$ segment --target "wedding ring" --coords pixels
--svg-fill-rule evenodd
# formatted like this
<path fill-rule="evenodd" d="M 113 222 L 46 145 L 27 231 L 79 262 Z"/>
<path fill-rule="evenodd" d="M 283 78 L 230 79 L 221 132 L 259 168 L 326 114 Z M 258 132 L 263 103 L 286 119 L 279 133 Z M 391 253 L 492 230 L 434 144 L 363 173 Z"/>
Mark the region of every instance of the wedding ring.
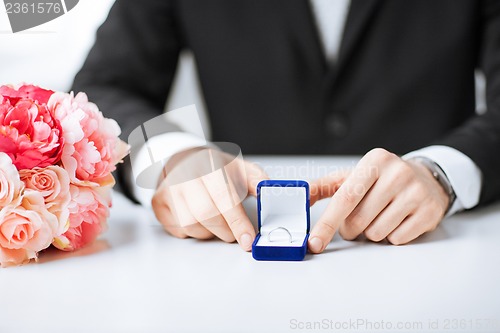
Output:
<path fill-rule="evenodd" d="M 272 238 L 271 240 L 271 235 L 274 231 L 278 230 L 282 230 L 286 232 L 288 234 L 289 238 L 289 242 L 292 243 L 293 241 L 292 235 L 288 229 L 284 227 L 278 227 L 273 229 L 268 233 L 267 238 L 269 242 L 273 242 Z"/>

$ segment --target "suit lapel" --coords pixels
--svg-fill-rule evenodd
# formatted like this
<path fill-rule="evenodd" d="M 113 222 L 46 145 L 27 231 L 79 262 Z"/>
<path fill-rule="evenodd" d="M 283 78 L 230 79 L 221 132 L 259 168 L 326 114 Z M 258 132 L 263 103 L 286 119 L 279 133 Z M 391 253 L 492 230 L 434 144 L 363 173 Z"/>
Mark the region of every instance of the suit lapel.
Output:
<path fill-rule="evenodd" d="M 347 65 L 349 60 L 359 44 L 361 38 L 368 27 L 373 15 L 380 4 L 382 0 L 351 0 L 351 2 L 344 30 L 337 61 L 333 69 L 337 76 Z"/>
<path fill-rule="evenodd" d="M 317 75 L 324 76 L 327 69 L 327 62 L 322 47 L 315 20 L 309 0 L 286 0 L 275 2 L 278 4 L 277 11 L 279 13 L 285 11 L 286 17 L 288 34 L 294 46 L 294 55 L 302 66 L 304 66 L 304 70 L 313 70 Z"/>
<path fill-rule="evenodd" d="M 297 0 L 295 1 L 285 0 L 276 2 L 277 15 L 286 11 L 287 25 L 291 32 L 292 41 L 295 45 L 294 51 L 297 52 L 294 56 L 299 58 L 299 62 L 303 65 L 305 70 L 313 70 L 326 84 L 325 88 L 329 89 L 334 82 L 338 75 L 348 64 L 350 58 L 367 28 L 372 17 L 382 0 L 351 0 L 350 6 L 339 51 L 337 62 L 333 65 L 329 65 L 326 59 L 321 43 L 314 15 L 310 4 L 310 0 Z"/>

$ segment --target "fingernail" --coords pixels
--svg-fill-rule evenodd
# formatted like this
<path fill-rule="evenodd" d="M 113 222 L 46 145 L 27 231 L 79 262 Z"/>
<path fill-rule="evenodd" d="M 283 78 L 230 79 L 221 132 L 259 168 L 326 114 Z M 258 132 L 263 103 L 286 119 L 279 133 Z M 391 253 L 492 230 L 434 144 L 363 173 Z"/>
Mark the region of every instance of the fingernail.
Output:
<path fill-rule="evenodd" d="M 323 243 L 320 238 L 316 237 L 313 237 L 313 238 L 309 240 L 309 249 L 314 253 L 319 253 L 322 251 L 323 247 Z"/>
<path fill-rule="evenodd" d="M 251 249 L 252 241 L 253 241 L 251 235 L 247 233 L 244 233 L 240 238 L 240 242 L 239 240 L 240 245 L 244 250 L 248 251 Z"/>

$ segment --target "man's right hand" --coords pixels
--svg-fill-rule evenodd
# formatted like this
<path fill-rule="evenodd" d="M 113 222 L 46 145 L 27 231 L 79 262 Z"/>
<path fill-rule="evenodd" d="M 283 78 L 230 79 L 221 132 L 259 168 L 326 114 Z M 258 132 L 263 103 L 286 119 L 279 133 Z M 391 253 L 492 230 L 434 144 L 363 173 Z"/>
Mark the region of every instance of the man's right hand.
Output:
<path fill-rule="evenodd" d="M 152 205 L 155 215 L 167 232 L 176 237 L 183 238 L 190 237 L 200 239 L 210 239 L 216 237 L 226 242 L 234 242 L 236 239 L 244 251 L 249 251 L 255 236 L 255 230 L 241 203 L 248 194 L 255 196 L 257 182 L 269 178 L 262 169 L 256 165 L 220 151 L 209 148 L 199 148 L 182 152 L 172 157 L 165 167 L 152 201 Z"/>

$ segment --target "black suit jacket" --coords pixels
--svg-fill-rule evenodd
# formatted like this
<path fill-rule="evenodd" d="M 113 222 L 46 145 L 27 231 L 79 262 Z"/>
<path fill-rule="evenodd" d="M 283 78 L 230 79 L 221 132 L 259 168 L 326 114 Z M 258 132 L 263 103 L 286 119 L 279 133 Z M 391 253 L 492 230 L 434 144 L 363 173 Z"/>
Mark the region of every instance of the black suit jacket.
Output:
<path fill-rule="evenodd" d="M 190 49 L 195 57 L 212 127 L 213 141 L 235 141 L 248 154 L 362 154 L 375 147 L 383 147 L 399 155 L 431 144 L 442 144 L 456 148 L 472 158 L 484 174 L 481 202 L 491 201 L 500 194 L 500 44 L 500 1 L 460 0 L 352 0 L 337 61 L 332 67 L 325 59 L 308 0 L 117 0 L 106 21 L 99 29 L 96 42 L 75 81 L 73 90 L 87 92 L 108 117 L 113 117 L 121 124 L 125 140 L 133 129 L 162 112 L 181 50 Z M 487 77 L 487 113 L 478 117 L 475 112 L 474 72 L 481 69 Z"/>

